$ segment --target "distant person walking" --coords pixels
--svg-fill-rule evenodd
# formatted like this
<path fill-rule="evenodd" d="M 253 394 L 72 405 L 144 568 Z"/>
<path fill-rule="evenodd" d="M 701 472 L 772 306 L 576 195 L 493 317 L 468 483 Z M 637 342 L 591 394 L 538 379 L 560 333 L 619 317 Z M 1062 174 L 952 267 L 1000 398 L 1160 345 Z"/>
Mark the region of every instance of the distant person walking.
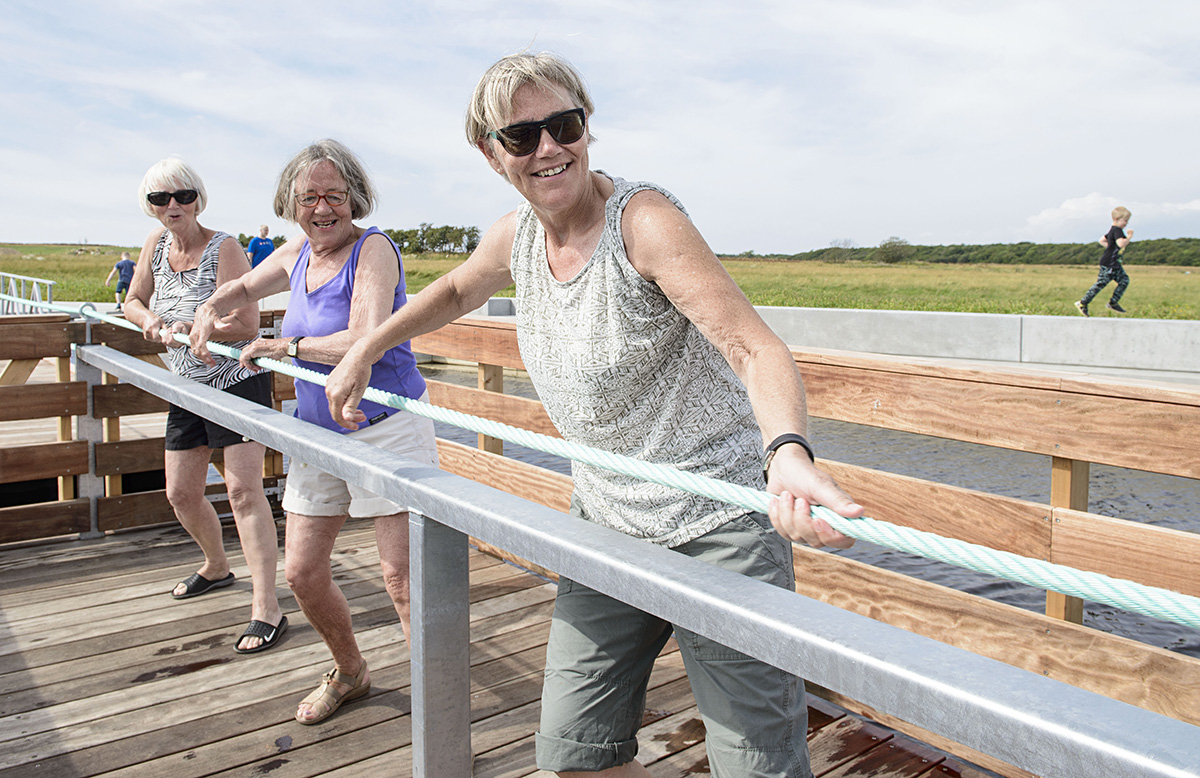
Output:
<path fill-rule="evenodd" d="M 268 236 L 269 228 L 265 224 L 260 227 L 260 234 L 250 239 L 248 244 L 247 251 L 251 264 L 251 268 L 257 267 L 262 261 L 274 251 L 275 247 L 272 240 Z"/>
<path fill-rule="evenodd" d="M 1125 309 L 1118 304 L 1130 281 L 1123 267 L 1121 258 L 1133 235 L 1132 229 L 1126 235 L 1125 230 L 1132 213 L 1122 205 L 1112 210 L 1112 227 L 1106 235 L 1098 240 L 1105 249 L 1100 261 L 1099 275 L 1096 282 L 1075 305 L 1079 312 L 1086 317 L 1090 316 L 1088 308 L 1089 304 L 1109 282 L 1115 282 L 1117 285 L 1106 307 L 1118 313 L 1126 313 Z"/>
<path fill-rule="evenodd" d="M 115 292 L 116 309 L 119 313 L 122 309 L 121 293 L 128 292 L 136 267 L 136 263 L 132 261 L 130 253 L 126 251 L 121 253 L 121 258 L 114 266 L 105 280 L 105 285 L 109 286 L 114 275 L 119 275 Z"/>

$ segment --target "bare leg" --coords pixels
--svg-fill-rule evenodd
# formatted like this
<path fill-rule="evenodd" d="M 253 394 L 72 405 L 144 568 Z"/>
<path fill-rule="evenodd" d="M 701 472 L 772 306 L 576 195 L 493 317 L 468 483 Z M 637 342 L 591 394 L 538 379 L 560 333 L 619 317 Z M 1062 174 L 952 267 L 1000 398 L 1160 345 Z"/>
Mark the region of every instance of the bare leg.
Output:
<path fill-rule="evenodd" d="M 397 612 L 406 641 L 410 640 L 409 538 L 409 513 L 405 512 L 375 518 L 375 527 L 377 546 L 381 560 L 381 565 L 385 586 Z"/>
<path fill-rule="evenodd" d="M 210 451 L 207 446 L 181 451 L 165 451 L 165 473 L 168 499 L 180 523 L 201 548 L 205 558 L 204 564 L 197 572 L 207 580 L 217 580 L 225 577 L 229 572 L 229 564 L 224 550 L 221 527 L 215 510 L 204 496 Z M 181 584 L 174 589 L 174 594 L 182 594 L 187 589 Z"/>
<path fill-rule="evenodd" d="M 245 559 L 249 568 L 253 587 L 253 594 L 251 618 L 277 626 L 282 618 L 276 592 L 278 553 L 278 539 L 273 515 L 262 486 L 262 469 L 265 447 L 256 441 L 224 447 L 225 480 Z M 240 640 L 238 646 L 244 650 L 255 648 L 262 644 L 262 637 L 248 636 Z"/>
<path fill-rule="evenodd" d="M 288 513 L 285 548 L 285 570 L 286 578 L 302 610 L 331 652 L 338 671 L 345 675 L 356 676 L 364 661 L 353 634 L 351 616 L 347 600 L 332 579 L 330 559 L 336 537 L 347 519 L 347 515 L 319 517 Z M 297 714 L 299 718 L 315 719 L 321 711 L 314 711 L 311 704 L 301 702 Z M 347 690 L 345 686 L 334 682 L 341 691 Z"/>

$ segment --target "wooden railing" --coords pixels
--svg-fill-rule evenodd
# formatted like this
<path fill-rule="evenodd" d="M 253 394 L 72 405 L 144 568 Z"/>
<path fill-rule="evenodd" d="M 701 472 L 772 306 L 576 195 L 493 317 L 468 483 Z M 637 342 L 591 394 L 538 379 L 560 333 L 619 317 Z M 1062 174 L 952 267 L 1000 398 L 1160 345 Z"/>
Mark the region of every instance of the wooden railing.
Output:
<path fill-rule="evenodd" d="M 1200 535 L 1086 513 L 1088 465 L 1096 463 L 1200 479 L 1200 456 L 1190 435 L 1200 428 L 1200 389 L 1112 380 L 1040 370 L 964 366 L 944 361 L 807 350 L 792 352 L 805 379 L 812 416 L 1046 455 L 1049 459 L 1050 503 L 1025 501 L 825 460 L 818 461 L 877 519 L 1035 558 L 1200 596 Z M 1033 613 L 833 555 L 795 546 L 798 592 L 934 639 L 1200 726 L 1200 660 L 1081 626 L 1079 601 L 1048 592 L 1047 615 Z M 39 359 L 58 359 L 58 376 L 65 376 L 69 344 L 81 342 L 84 328 L 57 317 L 0 323 L 0 360 L 11 360 L 0 379 L 0 421 L 44 416 L 59 419 L 60 441 L 0 449 L 0 484 L 32 478 L 59 477 L 61 494 L 58 502 L 0 509 L 0 541 L 86 531 L 87 501 L 73 498 L 70 479 L 88 468 L 87 444 L 70 436 L 70 417 L 88 413 L 86 387 L 75 382 L 22 386 Z M 523 369 L 512 323 L 467 318 L 413 342 L 414 351 L 479 364 L 479 389 L 430 381 L 430 398 L 435 404 L 550 435 L 557 435 L 539 401 L 501 394 L 503 369 Z M 557 509 L 567 510 L 571 486 L 569 477 L 504 457 L 499 440 L 481 439 L 479 449 L 439 440 L 442 468 Z M 136 496 L 108 493 L 98 501 L 101 531 L 169 519 L 162 495 Z M 124 444 L 108 437 L 95 451 L 95 474 L 113 478 L 161 457 L 161 440 Z M 1022 776 L 1023 772 L 818 688 L 813 692 L 1005 775 Z M 119 384 L 97 387 L 92 399 L 98 416 L 113 420 L 160 407 L 161 401 Z M 93 328 L 93 337 L 137 355 L 156 350 L 132 333 L 100 325 Z M 276 379 L 277 400 L 290 395 L 290 379 Z M 275 478 L 281 471 L 269 457 L 267 472 Z M 1111 435 L 1113 419 L 1120 419 L 1120 435 Z"/>
<path fill-rule="evenodd" d="M 167 403 L 130 385 L 106 381 L 89 394 L 87 383 L 71 379 L 70 345 L 85 342 L 87 325 L 64 314 L 0 317 L 0 422 L 24 422 L 54 418 L 57 434 L 54 442 L 26 442 L 0 429 L 0 497 L 8 496 L 19 486 L 57 478 L 57 500 L 42 500 L 12 505 L 20 500 L 8 497 L 0 508 L 0 543 L 79 533 L 103 532 L 175 521 L 163 488 L 126 490 L 126 479 L 161 483 L 164 463 L 163 428 L 158 423 L 148 437 L 122 440 L 122 420 L 133 424 L 140 415 L 166 413 Z M 92 342 L 106 344 L 162 367 L 165 347 L 145 341 L 138 333 L 103 322 L 91 325 Z M 103 495 L 97 499 L 94 523 L 89 500 L 76 497 L 76 478 L 86 473 L 104 480 Z M 88 417 L 90 401 L 93 417 L 102 421 L 103 437 L 92 446 L 74 430 L 74 419 Z M 273 495 L 283 472 L 282 455 L 268 450 L 264 465 L 264 482 Z M 295 395 L 291 379 L 275 380 L 275 407 Z M 37 380 L 35 373 L 46 359 L 54 363 L 53 381 Z M 278 312 L 263 312 L 260 327 L 274 328 Z M 229 510 L 226 499 L 213 499 L 219 513 Z M 220 484 L 208 487 L 211 494 L 224 494 Z M 223 462 L 218 450 L 212 460 L 219 469 Z"/>
<path fill-rule="evenodd" d="M 1036 503 L 824 460 L 817 460 L 874 518 L 1030 557 L 1200 596 L 1200 535 L 1087 513 L 1087 478 L 1090 462 L 1200 479 L 1200 453 L 1190 435 L 1200 428 L 1200 388 L 1154 385 L 1041 370 L 962 366 L 948 361 L 884 357 L 837 351 L 797 350 L 792 353 L 804 377 L 811 416 L 1048 455 L 1051 503 Z M 1200 726 L 1200 660 L 1082 626 L 1080 601 L 1049 592 L 1044 616 L 833 555 L 796 546 L 797 592 L 934 639 Z M 441 442 L 442 467 L 563 511 L 569 506 L 570 478 L 488 453 Z M 512 323 L 465 319 L 412 343 L 416 351 L 480 363 L 481 376 L 500 367 L 522 369 Z M 430 397 L 437 404 L 551 435 L 557 435 L 539 402 L 433 382 Z M 1008 776 L 1026 773 L 819 688 L 813 692 Z M 1119 436 L 1111 434 L 1113 419 L 1121 419 Z"/>

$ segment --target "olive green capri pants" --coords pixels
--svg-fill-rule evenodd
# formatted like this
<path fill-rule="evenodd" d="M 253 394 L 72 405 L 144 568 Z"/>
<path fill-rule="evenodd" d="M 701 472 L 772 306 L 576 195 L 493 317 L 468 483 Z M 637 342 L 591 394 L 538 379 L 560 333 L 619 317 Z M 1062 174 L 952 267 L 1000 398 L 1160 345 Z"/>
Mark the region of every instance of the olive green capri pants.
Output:
<path fill-rule="evenodd" d="M 712 775 L 721 778 L 807 778 L 811 777 L 806 739 L 807 709 L 802 679 L 564 578 L 560 579 L 548 646 L 540 727 L 536 737 L 537 767 L 551 771 L 600 771 L 632 761 L 638 752 L 636 733 L 641 725 L 649 677 L 655 660 L 674 631 L 696 702 L 706 728 L 706 748 Z M 701 537 L 671 549 L 789 590 L 795 587 L 790 543 L 776 533 L 765 514 L 745 514 Z"/>

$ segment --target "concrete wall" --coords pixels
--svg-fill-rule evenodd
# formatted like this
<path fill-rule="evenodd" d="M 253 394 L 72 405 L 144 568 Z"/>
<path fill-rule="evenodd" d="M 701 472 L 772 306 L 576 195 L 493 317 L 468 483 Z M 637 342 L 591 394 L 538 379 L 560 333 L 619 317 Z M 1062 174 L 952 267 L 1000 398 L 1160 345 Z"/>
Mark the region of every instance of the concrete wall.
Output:
<path fill-rule="evenodd" d="M 1200 373 L 1200 322 L 1127 318 L 1104 315 L 1092 317 L 1002 315 L 994 314 L 795 308 L 761 306 L 757 308 L 767 323 L 786 343 L 798 348 L 824 348 L 908 356 L 920 356 L 1051 365 Z M 495 297 L 475 313 L 481 316 L 511 316 L 516 312 L 512 299 Z"/>

